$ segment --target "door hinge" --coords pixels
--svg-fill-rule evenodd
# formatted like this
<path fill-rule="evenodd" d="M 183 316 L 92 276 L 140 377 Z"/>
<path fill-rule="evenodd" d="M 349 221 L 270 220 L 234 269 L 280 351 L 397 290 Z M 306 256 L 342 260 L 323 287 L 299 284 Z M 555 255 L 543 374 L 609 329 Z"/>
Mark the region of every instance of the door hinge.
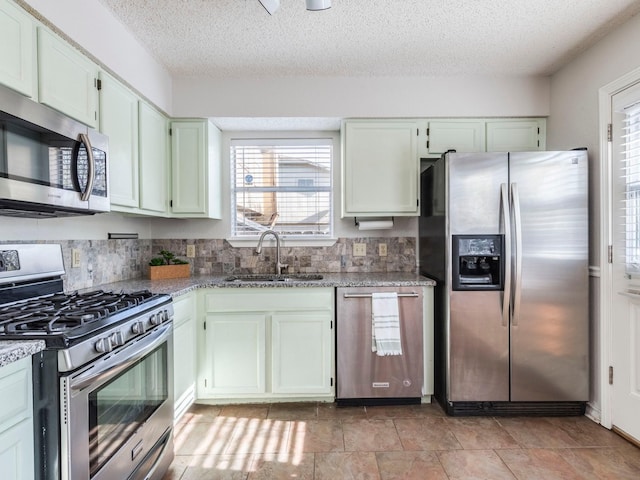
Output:
<path fill-rule="evenodd" d="M 416 206 L 419 207 L 419 197 L 417 200 Z"/>
<path fill-rule="evenodd" d="M 173 200 L 170 200 L 170 206 L 172 209 L 173 205 Z"/>
<path fill-rule="evenodd" d="M 416 135 L 419 136 L 419 128 L 417 128 L 416 131 Z"/>
<path fill-rule="evenodd" d="M 206 322 L 207 321 L 203 322 L 203 329 L 206 330 Z"/>
<path fill-rule="evenodd" d="M 612 385 L 613 383 L 613 366 L 609 366 L 609 385 Z"/>
<path fill-rule="evenodd" d="M 612 142 L 612 125 L 610 122 L 607 126 L 607 140 L 608 142 Z"/>
<path fill-rule="evenodd" d="M 330 328 L 332 331 L 333 327 L 333 321 L 330 321 Z"/>
<path fill-rule="evenodd" d="M 429 136 L 430 134 L 430 128 L 427 128 L 426 131 L 426 135 Z"/>
<path fill-rule="evenodd" d="M 97 79 L 97 83 L 96 84 L 97 90 L 99 90 L 99 92 L 102 88 L 102 83 L 101 79 Z"/>
<path fill-rule="evenodd" d="M 538 126 L 537 130 L 537 134 L 540 135 L 540 129 Z"/>
<path fill-rule="evenodd" d="M 172 136 L 172 128 L 169 128 L 169 136 Z"/>
<path fill-rule="evenodd" d="M 613 264 L 613 247 L 612 245 L 608 245 L 607 252 L 608 258 L 608 262 L 609 264 Z"/>
<path fill-rule="evenodd" d="M 206 389 L 207 386 L 207 379 L 204 379 L 204 385 Z"/>
<path fill-rule="evenodd" d="M 330 379 L 330 386 L 333 386 L 334 380 L 332 376 Z"/>

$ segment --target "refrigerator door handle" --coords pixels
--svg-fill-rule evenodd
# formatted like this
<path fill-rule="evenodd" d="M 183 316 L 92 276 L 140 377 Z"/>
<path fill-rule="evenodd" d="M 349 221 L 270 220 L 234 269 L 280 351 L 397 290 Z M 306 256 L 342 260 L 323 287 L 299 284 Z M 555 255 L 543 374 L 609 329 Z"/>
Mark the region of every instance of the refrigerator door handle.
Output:
<path fill-rule="evenodd" d="M 522 269 L 522 230 L 520 204 L 518 186 L 515 182 L 511 184 L 511 196 L 513 217 L 514 221 L 515 258 L 514 277 L 515 275 L 514 289 L 514 293 L 512 323 L 513 326 L 517 326 L 519 321 L 521 297 Z"/>
<path fill-rule="evenodd" d="M 502 307 L 502 325 L 507 328 L 508 325 L 510 309 L 511 288 L 512 284 L 511 275 L 511 222 L 509 206 L 509 194 L 507 184 L 503 183 L 500 187 L 500 192 L 501 210 L 504 232 L 504 255 L 503 259 L 504 265 L 504 285 Z"/>

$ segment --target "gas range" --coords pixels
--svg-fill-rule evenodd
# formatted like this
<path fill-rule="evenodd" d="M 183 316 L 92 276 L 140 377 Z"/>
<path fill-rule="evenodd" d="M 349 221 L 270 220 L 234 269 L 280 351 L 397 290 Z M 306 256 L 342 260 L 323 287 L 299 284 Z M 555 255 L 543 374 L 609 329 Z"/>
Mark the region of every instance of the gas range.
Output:
<path fill-rule="evenodd" d="M 32 356 L 34 442 L 35 446 L 34 477 L 43 480 L 108 480 L 119 478 L 161 480 L 173 458 L 173 310 L 171 296 L 148 291 L 120 292 L 100 290 L 63 293 L 64 266 L 61 246 L 53 244 L 2 244 L 0 248 L 0 340 L 45 340 L 45 349 Z"/>
<path fill-rule="evenodd" d="M 153 327 L 168 321 L 174 315 L 170 295 L 155 294 L 147 290 L 134 292 L 112 292 L 97 290 L 84 292 L 64 293 L 61 275 L 64 271 L 60 246 L 49 244 L 0 245 L 0 340 L 18 340 L 33 339 L 44 340 L 47 350 L 58 350 L 58 368 L 60 372 L 71 371 L 149 331 Z"/>
<path fill-rule="evenodd" d="M 145 333 L 155 326 L 168 321 L 173 315 L 171 299 L 168 295 L 154 294 L 147 290 L 134 292 L 111 292 L 100 290 L 95 290 L 84 293 L 55 293 L 2 305 L 0 303 L 0 340 L 40 339 L 45 341 L 46 348 L 58 350 L 58 371 L 63 372 L 73 370 Z"/>

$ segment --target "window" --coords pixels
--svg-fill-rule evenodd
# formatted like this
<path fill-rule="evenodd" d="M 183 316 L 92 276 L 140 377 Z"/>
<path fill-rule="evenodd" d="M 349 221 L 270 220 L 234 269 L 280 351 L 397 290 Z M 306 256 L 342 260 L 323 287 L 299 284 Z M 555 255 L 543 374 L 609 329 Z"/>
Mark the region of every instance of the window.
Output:
<path fill-rule="evenodd" d="M 271 229 L 286 237 L 317 239 L 332 237 L 332 139 L 232 139 L 230 148 L 231 168 L 231 192 L 232 238 L 250 238 L 259 236 L 264 230 Z"/>
<path fill-rule="evenodd" d="M 636 103 L 625 108 L 621 144 L 621 155 L 623 170 L 626 186 L 624 194 L 625 230 L 625 260 L 627 273 L 640 274 L 640 103 Z"/>

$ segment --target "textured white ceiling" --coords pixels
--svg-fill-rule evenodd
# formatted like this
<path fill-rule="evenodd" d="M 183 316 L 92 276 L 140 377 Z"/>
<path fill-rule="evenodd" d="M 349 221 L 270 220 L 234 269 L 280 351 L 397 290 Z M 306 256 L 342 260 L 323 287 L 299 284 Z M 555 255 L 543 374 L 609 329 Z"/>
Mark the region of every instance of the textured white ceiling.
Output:
<path fill-rule="evenodd" d="M 119 17 L 161 63 L 175 76 L 253 77 L 310 76 L 419 76 L 479 74 L 484 75 L 549 75 L 616 26 L 640 11 L 640 0 L 334 0 L 332 9 L 319 12 L 306 11 L 304 0 L 281 0 L 279 10 L 270 17 L 257 0 L 99 0 Z"/>

